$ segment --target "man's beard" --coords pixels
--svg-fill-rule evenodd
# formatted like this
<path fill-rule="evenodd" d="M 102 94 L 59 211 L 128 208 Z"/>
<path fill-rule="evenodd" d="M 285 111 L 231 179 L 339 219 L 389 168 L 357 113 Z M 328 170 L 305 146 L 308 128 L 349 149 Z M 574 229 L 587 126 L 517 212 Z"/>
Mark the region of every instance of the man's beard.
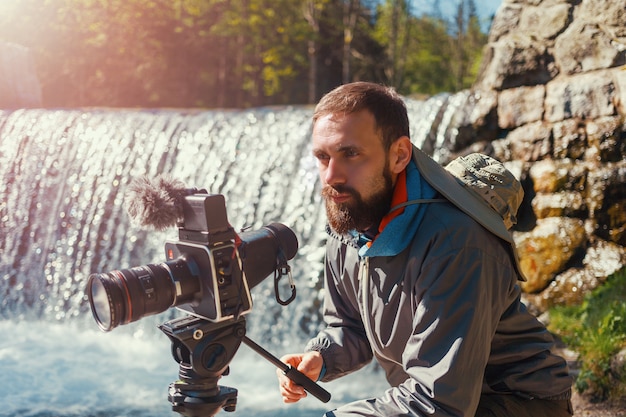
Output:
<path fill-rule="evenodd" d="M 382 188 L 365 200 L 362 197 L 357 191 L 350 187 L 341 185 L 332 186 L 326 185 L 322 190 L 322 195 L 325 200 L 328 221 L 332 229 L 341 234 L 344 234 L 351 230 L 356 230 L 362 232 L 370 228 L 379 224 L 382 219 L 389 211 L 393 194 L 393 190 L 391 174 L 386 166 L 381 179 L 378 183 L 382 183 Z M 337 194 L 349 194 L 353 197 L 349 202 L 336 204 L 332 199 L 331 196 Z"/>

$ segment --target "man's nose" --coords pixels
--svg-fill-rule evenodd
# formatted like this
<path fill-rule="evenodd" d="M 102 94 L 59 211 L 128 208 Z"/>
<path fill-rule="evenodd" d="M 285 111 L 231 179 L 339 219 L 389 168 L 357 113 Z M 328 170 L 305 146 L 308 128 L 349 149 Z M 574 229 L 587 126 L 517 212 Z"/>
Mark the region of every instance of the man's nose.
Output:
<path fill-rule="evenodd" d="M 345 171 L 339 162 L 335 159 L 331 158 L 328 163 L 323 173 L 323 178 L 325 183 L 332 186 L 339 184 L 344 184 L 346 181 Z"/>

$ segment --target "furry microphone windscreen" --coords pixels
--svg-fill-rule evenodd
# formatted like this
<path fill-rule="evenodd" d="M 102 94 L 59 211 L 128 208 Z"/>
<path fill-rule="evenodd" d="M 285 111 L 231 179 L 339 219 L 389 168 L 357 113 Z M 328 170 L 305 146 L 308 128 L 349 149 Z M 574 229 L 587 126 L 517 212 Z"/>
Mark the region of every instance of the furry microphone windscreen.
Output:
<path fill-rule="evenodd" d="M 182 202 L 185 196 L 189 194 L 189 190 L 185 188 L 185 184 L 178 180 L 162 177 L 158 177 L 153 180 L 145 176 L 133 180 L 129 186 L 127 197 L 127 211 L 131 218 L 140 225 L 145 226 L 150 226 L 157 230 L 162 230 L 176 225 L 178 221 L 183 219 L 183 215 Z"/>

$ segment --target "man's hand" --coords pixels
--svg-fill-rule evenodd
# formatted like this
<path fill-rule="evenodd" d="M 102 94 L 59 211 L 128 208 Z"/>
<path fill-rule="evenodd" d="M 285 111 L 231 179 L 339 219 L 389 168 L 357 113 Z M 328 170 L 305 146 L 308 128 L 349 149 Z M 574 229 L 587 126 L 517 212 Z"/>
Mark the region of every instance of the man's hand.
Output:
<path fill-rule="evenodd" d="M 323 366 L 323 359 L 320 353 L 314 351 L 305 353 L 287 355 L 281 358 L 283 362 L 291 366 L 305 375 L 313 381 L 317 381 Z M 296 384 L 283 374 L 282 370 L 277 370 L 280 391 L 285 403 L 294 403 L 307 396 L 306 392 L 302 386 Z"/>

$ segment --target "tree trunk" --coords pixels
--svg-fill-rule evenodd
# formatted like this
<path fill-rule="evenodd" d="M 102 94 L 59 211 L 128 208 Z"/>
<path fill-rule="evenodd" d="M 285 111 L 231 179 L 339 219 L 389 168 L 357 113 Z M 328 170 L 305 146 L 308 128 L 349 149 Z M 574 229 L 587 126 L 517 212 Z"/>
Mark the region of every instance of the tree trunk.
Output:
<path fill-rule="evenodd" d="M 342 82 L 345 84 L 351 82 L 351 70 L 350 66 L 351 60 L 351 47 L 354 31 L 356 24 L 358 0 L 344 0 L 344 13 L 343 17 L 344 35 L 343 49 L 342 68 Z"/>

